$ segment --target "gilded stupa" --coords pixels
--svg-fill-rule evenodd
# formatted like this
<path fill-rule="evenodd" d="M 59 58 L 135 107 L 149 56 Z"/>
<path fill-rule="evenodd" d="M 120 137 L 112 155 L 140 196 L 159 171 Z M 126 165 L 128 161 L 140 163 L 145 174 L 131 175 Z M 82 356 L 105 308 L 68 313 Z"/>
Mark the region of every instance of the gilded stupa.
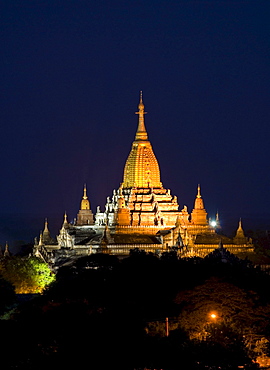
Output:
<path fill-rule="evenodd" d="M 94 217 L 90 207 L 90 202 L 88 198 L 87 193 L 86 185 L 85 183 L 83 193 L 83 197 L 81 201 L 81 206 L 78 214 L 77 215 L 77 225 L 86 225 L 84 224 L 93 225 L 94 223 Z"/>
<path fill-rule="evenodd" d="M 210 232 L 214 232 L 214 228 L 210 228 L 209 225 L 209 221 L 207 218 L 207 213 L 204 206 L 204 202 L 201 193 L 201 189 L 200 185 L 198 185 L 196 199 L 195 197 L 194 207 L 191 213 L 190 222 L 188 226 L 189 233 L 193 235 L 209 233 Z"/>
<path fill-rule="evenodd" d="M 162 188 L 162 184 L 160 180 L 160 172 L 158 162 L 153 151 L 151 143 L 148 139 L 148 135 L 145 127 L 144 116 L 146 113 L 144 110 L 144 106 L 142 98 L 142 91 L 140 97 L 140 102 L 138 106 L 139 111 L 135 113 L 138 114 L 139 118 L 138 126 L 135 138 L 133 142 L 131 151 L 126 162 L 124 170 L 124 175 L 123 179 L 122 188 Z"/>
<path fill-rule="evenodd" d="M 176 196 L 171 195 L 170 189 L 164 188 L 161 181 L 159 165 L 148 137 L 145 122 L 145 109 L 141 91 L 137 113 L 138 123 L 134 141 L 124 167 L 123 181 L 118 189 L 113 190 L 112 196 L 107 198 L 104 211 L 98 205 L 96 215 L 93 215 L 87 193 L 86 184 L 83 189 L 83 194 L 77 218 L 70 224 L 65 213 L 64 222 L 56 240 L 52 241 L 49 233 L 47 220 L 39 241 L 35 243 L 34 251 L 35 255 L 40 256 L 54 264 L 62 260 L 66 261 L 67 256 L 74 257 L 99 252 L 125 256 L 129 254 L 130 250 L 136 248 L 159 254 L 176 248 L 181 256 L 192 256 L 197 255 L 203 257 L 218 247 L 220 240 L 230 252 L 247 252 L 252 251 L 252 244 L 244 235 L 241 222 L 239 224 L 236 237 L 232 239 L 217 234 L 215 227 L 210 225 L 199 185 L 198 186 L 193 211 L 189 214 L 186 205 L 180 210 Z"/>
<path fill-rule="evenodd" d="M 126 161 L 124 169 L 123 181 L 119 189 L 113 191 L 112 198 L 107 197 L 107 202 L 105 206 L 105 212 L 95 215 L 98 222 L 103 224 L 107 218 L 109 226 L 115 226 L 116 233 L 141 233 L 156 234 L 157 230 L 164 229 L 168 229 L 174 226 L 179 213 L 177 200 L 176 196 L 171 195 L 170 189 L 165 189 L 160 179 L 160 174 L 159 165 L 149 140 L 145 125 L 144 118 L 145 112 L 141 91 L 138 109 L 138 125 L 137 129 L 130 153 Z M 125 219 L 123 216 L 119 217 L 119 213 L 123 214 L 125 208 L 126 210 Z M 119 208 L 119 198 L 123 199 Z"/>

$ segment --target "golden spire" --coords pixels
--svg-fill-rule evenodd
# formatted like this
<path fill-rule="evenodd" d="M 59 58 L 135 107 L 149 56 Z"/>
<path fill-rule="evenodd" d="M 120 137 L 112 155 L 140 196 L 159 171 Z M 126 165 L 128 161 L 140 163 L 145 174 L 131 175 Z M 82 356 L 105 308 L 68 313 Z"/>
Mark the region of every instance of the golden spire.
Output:
<path fill-rule="evenodd" d="M 195 201 L 194 208 L 191 215 L 191 220 L 193 224 L 198 225 L 207 225 L 207 214 L 204 208 L 204 203 L 202 198 L 201 193 L 200 185 L 198 185 L 197 191 L 197 195 Z"/>
<path fill-rule="evenodd" d="M 239 237 L 237 238 L 241 237 L 241 238 L 245 237 L 244 232 L 242 226 L 242 222 L 240 217 L 238 228 L 236 232 L 236 237 Z"/>
<path fill-rule="evenodd" d="M 244 231 L 242 227 L 242 221 L 240 217 L 238 228 L 236 232 L 236 234 L 234 238 L 233 239 L 235 244 L 243 244 L 247 243 L 248 239 L 248 238 L 245 237 Z"/>
<path fill-rule="evenodd" d="M 238 231 L 239 229 L 243 230 L 242 227 L 242 222 L 240 217 L 239 222 Z"/>
<path fill-rule="evenodd" d="M 88 198 L 86 192 L 87 192 L 86 185 L 85 183 L 84 186 L 84 192 L 83 199 L 87 199 Z"/>
<path fill-rule="evenodd" d="M 9 257 L 10 255 L 9 251 L 9 247 L 8 242 L 6 242 L 4 254 L 4 257 Z"/>
<path fill-rule="evenodd" d="M 162 188 L 162 184 L 160 181 L 160 175 L 159 166 L 151 145 L 151 144 L 148 140 L 148 136 L 145 128 L 144 121 L 144 105 L 142 99 L 142 91 L 140 97 L 140 102 L 138 106 L 139 110 L 140 111 L 136 113 L 139 115 L 139 121 L 135 139 L 133 142 L 131 151 L 125 165 L 123 182 L 122 187 L 125 188 L 131 188 L 136 186 L 138 188 Z"/>
<path fill-rule="evenodd" d="M 48 227 L 48 223 L 47 218 L 45 218 L 45 222 L 44 229 L 43 233 L 48 233 L 49 232 Z"/>
<path fill-rule="evenodd" d="M 142 90 L 140 93 L 140 101 L 138 107 L 139 111 L 135 113 L 139 115 L 139 117 L 138 126 L 135 139 L 137 141 L 144 140 L 148 140 L 148 136 L 146 130 L 144 122 L 144 116 L 146 113 L 144 110 L 144 106 L 142 98 Z"/>
<path fill-rule="evenodd" d="M 43 245 L 43 235 L 41 230 L 40 233 L 39 244 L 40 246 Z"/>
<path fill-rule="evenodd" d="M 64 221 L 62 227 L 66 228 L 67 226 L 68 228 L 68 223 L 66 210 L 64 216 Z"/>
<path fill-rule="evenodd" d="M 197 194 L 197 198 L 201 198 L 200 190 L 200 186 L 198 183 Z"/>
<path fill-rule="evenodd" d="M 195 201 L 194 209 L 204 209 L 204 205 L 203 200 L 201 195 L 201 191 L 200 186 L 198 183 L 197 194 Z"/>
<path fill-rule="evenodd" d="M 45 221 L 44 230 L 42 234 L 42 243 L 47 243 L 47 244 L 51 242 L 52 240 L 51 236 L 49 231 L 47 218 L 45 218 Z"/>
<path fill-rule="evenodd" d="M 84 210 L 90 210 L 90 203 L 88 199 L 87 193 L 86 184 L 84 186 L 84 190 L 83 197 L 81 203 L 81 208 L 79 209 Z"/>

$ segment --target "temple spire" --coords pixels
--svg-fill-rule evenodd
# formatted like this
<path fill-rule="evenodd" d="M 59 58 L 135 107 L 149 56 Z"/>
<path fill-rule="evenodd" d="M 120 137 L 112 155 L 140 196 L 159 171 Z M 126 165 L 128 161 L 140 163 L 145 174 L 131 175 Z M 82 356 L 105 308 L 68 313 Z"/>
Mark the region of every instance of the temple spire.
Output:
<path fill-rule="evenodd" d="M 239 237 L 237 238 L 241 237 L 241 238 L 245 237 L 244 234 L 244 232 L 242 226 L 242 221 L 240 217 L 238 228 L 236 232 L 236 237 Z"/>
<path fill-rule="evenodd" d="M 4 257 L 9 257 L 10 255 L 8 242 L 6 242 L 4 254 Z"/>
<path fill-rule="evenodd" d="M 208 223 L 207 218 L 207 214 L 205 209 L 204 208 L 204 204 L 203 199 L 201 195 L 201 192 L 200 185 L 198 185 L 197 190 L 197 194 L 195 200 L 194 207 L 191 216 L 191 220 L 193 224 L 198 225 L 207 225 Z"/>
<path fill-rule="evenodd" d="M 68 227 L 68 223 L 66 210 L 64 216 L 64 221 L 62 227 L 63 228 L 64 228 Z"/>
<path fill-rule="evenodd" d="M 39 244 L 37 245 L 42 246 L 43 244 L 43 234 L 41 230 L 40 233 Z"/>
<path fill-rule="evenodd" d="M 45 218 L 45 222 L 44 229 L 42 235 L 42 243 L 48 244 L 53 242 L 53 238 L 52 240 L 48 226 L 48 222 L 47 218 Z"/>
<path fill-rule="evenodd" d="M 160 175 L 159 166 L 147 134 L 144 123 L 144 116 L 145 112 L 141 93 L 140 97 L 140 101 L 138 106 L 139 110 L 137 113 L 139 116 L 139 121 L 135 139 L 132 144 L 131 150 L 125 165 L 124 172 L 123 183 L 122 185 L 123 189 L 128 188 L 162 188 L 162 184 L 160 180 Z"/>
<path fill-rule="evenodd" d="M 198 185 L 197 192 L 197 196 L 196 196 L 194 208 L 197 209 L 204 209 L 204 205 L 203 200 L 201 194 L 201 189 L 199 183 Z"/>
<path fill-rule="evenodd" d="M 239 221 L 238 230 L 243 230 L 242 227 L 242 221 L 240 217 Z"/>
<path fill-rule="evenodd" d="M 197 193 L 197 198 L 201 198 L 200 188 L 200 184 L 198 184 Z"/>
<path fill-rule="evenodd" d="M 86 192 L 87 192 L 86 185 L 85 183 L 84 185 L 84 192 L 83 199 L 88 199 Z"/>
<path fill-rule="evenodd" d="M 81 204 L 81 208 L 79 209 L 84 210 L 90 210 L 90 203 L 88 199 L 87 192 L 86 184 L 84 184 L 83 198 L 82 199 Z"/>
<path fill-rule="evenodd" d="M 86 184 L 84 184 L 83 195 L 81 202 L 79 213 L 77 215 L 77 220 L 76 224 L 79 226 L 88 225 L 93 225 L 94 223 L 93 213 L 92 212 L 90 208 L 90 202 L 87 195 L 87 189 Z"/>
<path fill-rule="evenodd" d="M 140 101 L 138 107 L 139 111 L 135 113 L 139 115 L 138 128 L 136 134 L 135 140 L 138 141 L 144 140 L 148 140 L 148 136 L 146 130 L 144 120 L 144 116 L 146 113 L 144 110 L 144 106 L 142 96 L 142 90 L 140 93 Z"/>
<path fill-rule="evenodd" d="M 48 221 L 46 217 L 45 219 L 44 229 L 43 234 L 44 232 L 47 233 L 49 232 L 48 227 Z"/>
<path fill-rule="evenodd" d="M 233 239 L 235 244 L 246 244 L 248 242 L 248 238 L 245 237 L 244 231 L 242 225 L 242 221 L 240 217 L 238 228 L 236 232 L 236 234 L 234 238 Z"/>

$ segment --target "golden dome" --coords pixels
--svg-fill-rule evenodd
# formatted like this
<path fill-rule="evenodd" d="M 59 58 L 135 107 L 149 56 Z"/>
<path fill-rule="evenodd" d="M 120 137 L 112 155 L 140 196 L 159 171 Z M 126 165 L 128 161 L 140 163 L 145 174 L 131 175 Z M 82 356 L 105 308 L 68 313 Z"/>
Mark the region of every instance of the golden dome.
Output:
<path fill-rule="evenodd" d="M 133 187 L 146 188 L 150 187 L 157 188 L 162 188 L 162 184 L 160 181 L 160 175 L 159 166 L 156 158 L 153 151 L 151 144 L 148 140 L 148 137 L 144 122 L 144 105 L 142 99 L 142 91 L 140 97 L 140 102 L 138 106 L 139 110 L 137 113 L 139 116 L 138 128 L 136 133 L 135 140 L 132 145 L 132 148 L 125 165 L 124 172 L 123 185 L 122 183 L 123 188 L 129 188 Z"/>

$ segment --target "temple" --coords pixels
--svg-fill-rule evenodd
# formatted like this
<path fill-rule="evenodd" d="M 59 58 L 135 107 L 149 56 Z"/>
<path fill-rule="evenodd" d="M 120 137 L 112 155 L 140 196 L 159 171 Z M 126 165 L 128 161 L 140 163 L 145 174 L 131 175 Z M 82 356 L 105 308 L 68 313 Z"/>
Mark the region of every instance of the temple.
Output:
<path fill-rule="evenodd" d="M 131 249 L 137 248 L 158 254 L 172 250 L 177 250 L 179 256 L 205 256 L 217 248 L 221 242 L 226 249 L 235 254 L 239 254 L 253 251 L 252 242 L 245 237 L 241 221 L 233 239 L 221 235 L 217 232 L 219 225 L 218 214 L 214 223 L 210 223 L 204 205 L 200 184 L 198 187 L 193 210 L 189 213 L 185 204 L 181 210 L 176 196 L 171 194 L 171 190 L 164 188 L 161 181 L 159 165 L 148 137 L 145 122 L 145 111 L 141 92 L 138 108 L 138 125 L 134 140 L 124 168 L 123 181 L 118 189 L 113 190 L 111 198 L 108 195 L 103 212 L 98 205 L 96 215 L 92 213 L 85 184 L 79 211 L 75 220 L 70 224 L 65 213 L 63 224 L 56 239 L 51 238 L 46 219 L 44 229 L 36 240 L 34 248 L 34 254 L 53 264 L 60 264 L 72 257 L 77 257 L 100 252 L 123 256 L 128 255 Z"/>

